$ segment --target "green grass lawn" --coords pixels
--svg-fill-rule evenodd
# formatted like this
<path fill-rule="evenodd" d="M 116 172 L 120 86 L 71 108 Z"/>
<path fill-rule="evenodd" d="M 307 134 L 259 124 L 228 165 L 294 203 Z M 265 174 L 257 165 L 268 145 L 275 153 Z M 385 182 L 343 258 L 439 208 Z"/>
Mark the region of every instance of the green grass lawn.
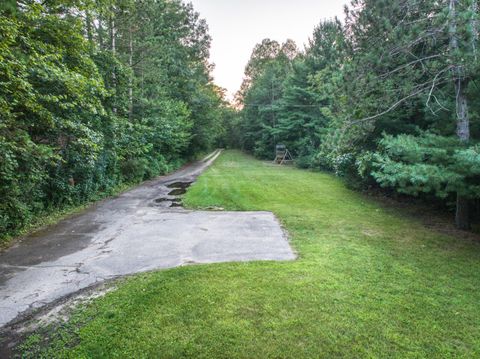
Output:
<path fill-rule="evenodd" d="M 274 166 L 255 160 L 238 152 L 230 151 L 224 153 L 187 193 L 184 203 L 193 208 L 216 206 L 231 210 L 267 210 L 275 213 L 288 231 L 292 245 L 299 257 L 297 261 L 222 264 L 186 267 L 138 276 L 127 280 L 116 290 L 76 313 L 69 324 L 57 331 L 45 356 L 147 358 L 315 358 L 348 357 L 411 358 L 480 357 L 480 244 L 439 234 L 426 228 L 418 221 L 397 213 L 345 188 L 342 182 L 330 175 Z M 31 351 L 43 338 L 38 335 L 30 337 L 28 347 Z"/>

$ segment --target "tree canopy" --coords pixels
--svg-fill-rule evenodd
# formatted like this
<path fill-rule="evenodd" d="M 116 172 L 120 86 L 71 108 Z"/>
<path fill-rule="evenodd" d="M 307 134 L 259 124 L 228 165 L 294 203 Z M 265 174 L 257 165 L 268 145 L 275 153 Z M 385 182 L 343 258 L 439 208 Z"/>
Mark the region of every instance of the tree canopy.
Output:
<path fill-rule="evenodd" d="M 336 19 L 323 21 L 315 28 L 310 41 L 304 51 L 291 52 L 286 56 L 281 45 L 267 39 L 256 46 L 245 72 L 245 81 L 238 97 L 241 101 L 236 142 L 244 149 L 266 159 L 273 159 L 275 144 L 285 144 L 296 158 L 299 166 L 333 171 L 358 189 L 378 185 L 425 198 L 437 197 L 448 206 L 457 206 L 457 226 L 467 229 L 470 225 L 469 207 L 480 198 L 479 151 L 480 127 L 478 101 L 479 62 L 478 57 L 478 5 L 476 0 L 420 1 L 353 0 L 346 9 L 344 23 Z"/>
<path fill-rule="evenodd" d="M 21 0 L 5 2 L 0 9 L 0 196 L 0 234 L 13 233 L 37 216 L 54 208 L 77 205 L 112 191 L 122 184 L 133 183 L 165 173 L 196 153 L 207 150 L 215 144 L 222 125 L 222 114 L 226 107 L 221 89 L 214 85 L 210 76 L 209 52 L 210 40 L 207 24 L 192 7 L 178 0 L 92 0 L 48 1 Z"/>

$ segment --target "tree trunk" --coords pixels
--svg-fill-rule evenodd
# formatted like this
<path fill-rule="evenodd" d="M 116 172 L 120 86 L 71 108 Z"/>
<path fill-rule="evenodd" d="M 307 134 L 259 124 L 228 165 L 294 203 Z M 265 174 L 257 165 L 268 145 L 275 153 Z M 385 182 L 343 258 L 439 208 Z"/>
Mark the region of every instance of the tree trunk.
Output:
<path fill-rule="evenodd" d="M 89 45 L 89 48 L 90 54 L 93 54 L 94 50 L 93 29 L 92 31 L 92 21 L 91 17 L 90 12 L 89 10 L 86 10 L 86 17 L 85 22 L 86 20 L 87 37 Z"/>
<path fill-rule="evenodd" d="M 113 13 L 110 17 L 109 25 L 110 27 L 110 49 L 113 55 L 117 54 L 116 53 L 116 33 L 114 16 Z M 117 80 L 116 73 L 116 69 L 117 68 L 113 67 L 112 72 L 112 86 L 114 90 L 115 94 L 115 98 L 116 96 Z M 114 105 L 112 111 L 113 109 L 113 113 L 117 114 L 117 109 L 115 105 Z"/>
<path fill-rule="evenodd" d="M 465 230 L 470 230 L 471 228 L 470 217 L 470 203 L 469 199 L 466 198 L 461 196 L 462 195 L 457 195 L 456 216 L 456 225 L 458 229 Z"/>
<path fill-rule="evenodd" d="M 99 48 L 102 50 L 106 49 L 105 48 L 104 43 L 104 34 L 103 21 L 103 17 L 101 16 L 99 16 L 98 26 L 97 28 L 97 32 L 99 44 Z"/>
<path fill-rule="evenodd" d="M 116 52 L 116 33 L 115 24 L 114 15 L 111 15 L 110 18 L 110 49 L 114 55 Z"/>
<path fill-rule="evenodd" d="M 471 27 L 471 37 L 472 49 L 474 57 L 474 60 L 477 61 L 477 44 L 479 36 L 478 31 L 478 21 L 477 17 L 478 9 L 478 5 L 477 0 L 473 0 L 471 6 L 471 12 L 472 16 L 470 21 Z"/>
<path fill-rule="evenodd" d="M 470 129 L 468 109 L 468 102 L 465 91 L 467 86 L 467 81 L 461 78 L 462 76 L 461 72 L 463 70 L 458 68 L 455 81 L 456 102 L 457 122 L 457 135 L 459 139 L 463 142 L 468 142 L 470 138 Z"/>
<path fill-rule="evenodd" d="M 129 115 L 130 120 L 132 119 L 133 115 L 133 81 L 134 77 L 133 60 L 133 35 L 132 26 L 130 26 L 129 31 L 129 66 L 131 71 L 129 79 Z"/>
<path fill-rule="evenodd" d="M 456 104 L 457 120 L 457 137 L 463 142 L 468 142 L 470 137 L 470 132 L 467 97 L 466 98 L 465 89 L 467 85 L 466 81 L 460 78 L 461 74 L 457 74 L 457 79 L 455 79 Z M 464 197 L 459 193 L 457 194 L 456 215 L 456 227 L 463 230 L 467 230 L 471 229 L 469 210 L 469 199 Z"/>
<path fill-rule="evenodd" d="M 458 64 L 457 53 L 459 50 L 457 28 L 457 17 L 456 6 L 459 0 L 449 0 L 450 22 L 449 32 L 450 38 L 450 46 L 451 56 L 453 60 L 452 72 L 453 74 L 455 87 L 456 107 L 457 135 L 461 142 L 468 142 L 470 138 L 470 132 L 468 108 L 468 101 L 466 95 L 467 80 L 465 76 L 465 68 L 460 64 Z M 460 193 L 457 193 L 456 216 L 456 225 L 458 229 L 467 230 L 471 228 L 469 210 L 469 200 Z"/>

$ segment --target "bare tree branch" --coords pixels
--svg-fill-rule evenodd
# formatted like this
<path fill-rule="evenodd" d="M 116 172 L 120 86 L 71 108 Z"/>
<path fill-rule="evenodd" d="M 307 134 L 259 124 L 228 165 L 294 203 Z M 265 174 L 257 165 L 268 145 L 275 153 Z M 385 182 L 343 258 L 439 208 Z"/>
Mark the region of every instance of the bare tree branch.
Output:
<path fill-rule="evenodd" d="M 353 125 L 374 120 L 382 116 L 387 114 L 395 109 L 403 103 L 409 99 L 414 97 L 424 92 L 429 89 L 430 89 L 430 83 L 432 82 L 428 82 L 429 86 L 422 86 L 418 89 L 394 103 L 394 104 L 384 111 L 368 117 L 348 123 L 347 122 L 347 127 L 353 126 Z M 437 86 L 438 85 L 447 81 L 446 79 L 445 81 L 441 81 L 437 82 Z"/>
<path fill-rule="evenodd" d="M 418 63 L 422 63 L 425 61 L 440 57 L 443 55 L 439 54 L 435 54 L 437 55 L 433 55 L 422 58 L 417 59 L 396 68 L 395 69 L 381 75 L 380 74 L 380 78 L 385 78 L 393 74 L 410 66 L 412 66 Z"/>

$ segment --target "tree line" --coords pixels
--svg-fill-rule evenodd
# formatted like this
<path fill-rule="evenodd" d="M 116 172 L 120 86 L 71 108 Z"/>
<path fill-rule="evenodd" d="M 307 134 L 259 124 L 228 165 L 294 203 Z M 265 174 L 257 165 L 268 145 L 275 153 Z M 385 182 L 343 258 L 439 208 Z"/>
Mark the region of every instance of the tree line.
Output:
<path fill-rule="evenodd" d="M 15 232 L 39 216 L 55 209 L 74 206 L 113 192 L 119 186 L 152 178 L 177 167 L 191 156 L 214 146 L 222 132 L 222 119 L 226 106 L 221 89 L 214 85 L 210 76 L 209 52 L 210 40 L 207 25 L 191 6 L 178 0 L 44 0 L 7 0 L 0 6 L 0 237 Z"/>
<path fill-rule="evenodd" d="M 476 0 L 353 0 L 346 9 L 344 23 L 336 19 L 321 22 L 315 29 L 305 50 L 301 52 L 291 40 L 283 44 L 267 39 L 256 46 L 246 68 L 244 81 L 237 97 L 240 113 L 229 120 L 229 140 L 231 144 L 245 149 L 262 158 L 272 159 L 275 144 L 284 143 L 296 157 L 298 166 L 333 171 L 357 188 L 380 186 L 409 195 L 418 196 L 456 208 L 456 224 L 460 228 L 469 230 L 474 207 L 480 197 L 480 101 L 480 83 L 478 39 L 478 4 Z"/>

